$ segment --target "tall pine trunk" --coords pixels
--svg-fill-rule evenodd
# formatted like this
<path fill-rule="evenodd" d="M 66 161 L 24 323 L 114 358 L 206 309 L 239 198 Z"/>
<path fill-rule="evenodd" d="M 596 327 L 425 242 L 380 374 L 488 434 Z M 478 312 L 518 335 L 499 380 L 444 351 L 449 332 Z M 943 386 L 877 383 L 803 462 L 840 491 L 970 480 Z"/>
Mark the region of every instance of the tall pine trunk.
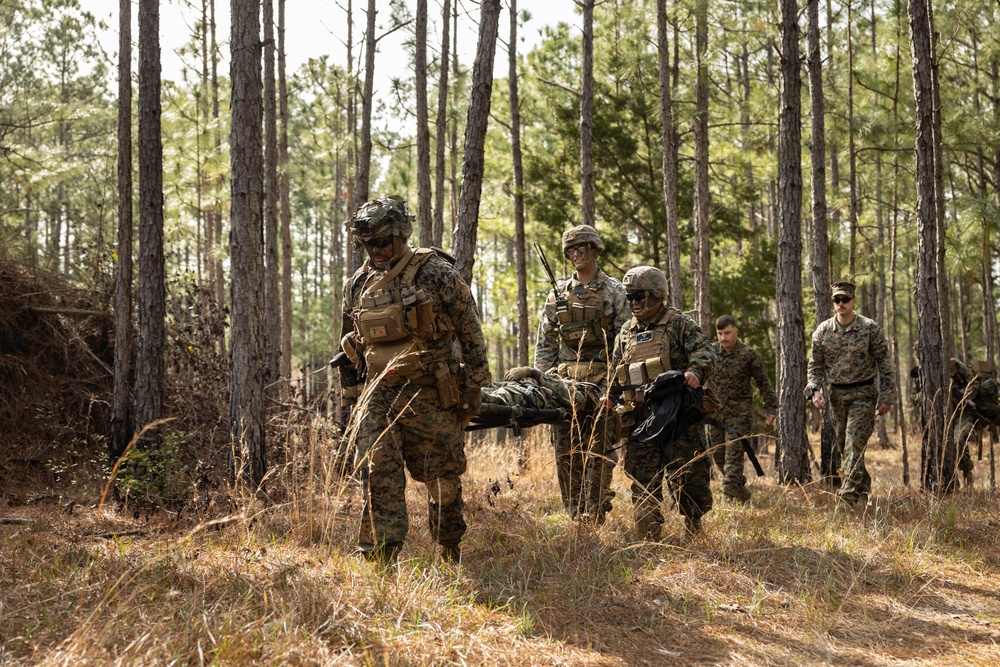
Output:
<path fill-rule="evenodd" d="M 778 241 L 776 298 L 778 315 L 778 382 L 779 415 L 777 431 L 780 453 L 776 458 L 776 467 L 779 481 L 784 484 L 809 482 L 810 478 L 803 397 L 805 388 L 806 365 L 801 276 L 802 260 L 801 210 L 802 198 L 801 149 L 801 94 L 798 11 L 796 0 L 781 0 L 779 4 L 779 25 L 781 44 L 781 72 L 778 159 Z"/>
<path fill-rule="evenodd" d="M 231 155 L 231 215 L 230 254 L 232 281 L 231 288 L 231 341 L 229 434 L 231 446 L 230 477 L 233 482 L 238 474 L 255 489 L 260 486 L 266 471 L 266 461 L 264 405 L 265 371 L 263 364 L 264 316 L 264 254 L 262 232 L 263 181 L 262 124 L 261 40 L 257 3 L 231 1 L 231 78 L 232 86 L 230 151 Z"/>
<path fill-rule="evenodd" d="M 922 457 L 922 487 L 934 493 L 950 489 L 953 472 L 945 463 L 945 407 L 947 400 L 946 356 L 941 335 L 942 312 L 940 308 L 937 271 L 938 245 L 937 205 L 935 182 L 935 145 L 932 70 L 932 28 L 929 13 L 929 0 L 911 0 L 908 5 L 908 16 L 916 114 L 915 142 L 918 228 L 916 303 L 918 334 L 918 353 L 923 409 L 926 420 Z"/>
<path fill-rule="evenodd" d="M 290 226 L 291 222 L 289 177 L 288 171 L 288 96 L 286 76 L 285 45 L 285 0 L 278 0 L 278 105 L 279 122 L 278 169 L 280 204 L 281 272 L 281 350 L 279 370 L 282 379 L 281 394 L 283 398 L 287 397 L 291 372 L 292 311 L 291 305 L 292 285 L 291 259 L 292 251 Z M 339 199 L 339 190 L 336 194 Z"/>
<path fill-rule="evenodd" d="M 275 73 L 274 15 L 273 0 L 263 0 L 262 9 L 264 24 L 264 109 L 265 153 L 264 162 L 266 183 L 264 220 L 265 238 L 265 335 L 264 344 L 265 366 L 265 383 L 270 386 L 276 381 L 279 375 L 281 340 L 279 285 L 279 275 L 278 176 L 277 164 L 278 160 Z"/>
<path fill-rule="evenodd" d="M 131 411 L 132 356 L 134 348 L 134 331 L 132 323 L 132 280 L 133 194 L 132 171 L 132 90 L 131 67 L 131 0 L 119 0 L 118 105 L 118 159 L 117 164 L 118 198 L 117 268 L 115 286 L 115 344 L 113 394 L 109 455 L 112 462 L 122 455 L 132 434 Z"/>
<path fill-rule="evenodd" d="M 680 239 L 677 204 L 677 167 L 672 110 L 669 53 L 667 34 L 667 21 L 666 0 L 657 0 L 657 39 L 659 63 L 662 162 L 663 172 L 663 186 L 667 235 L 668 276 L 670 289 L 669 302 L 671 306 L 679 309 L 683 308 L 683 294 L 680 255 Z"/>
<path fill-rule="evenodd" d="M 159 0 L 141 0 L 139 6 L 139 156 L 140 201 L 137 352 L 136 363 L 133 430 L 137 432 L 145 426 L 161 417 L 164 379 L 165 317 L 165 278 L 163 236 L 162 144 L 161 131 L 159 16 Z"/>
<path fill-rule="evenodd" d="M 709 154 L 708 121 L 709 106 L 707 50 L 708 42 L 708 0 L 698 0 L 695 5 L 696 27 L 696 61 L 695 114 L 693 122 L 694 152 L 694 168 L 693 221 L 695 241 L 691 261 L 695 290 L 695 302 L 696 320 L 703 330 L 711 332 L 710 262 L 711 257 L 709 231 Z"/>
<path fill-rule="evenodd" d="M 444 0 L 442 11 L 442 31 L 438 104 L 436 118 L 436 142 L 434 195 L 433 246 L 443 247 L 445 181 L 448 105 L 449 68 L 450 0 Z"/>
<path fill-rule="evenodd" d="M 581 192 L 582 224 L 594 226 L 596 217 L 595 206 L 593 149 L 592 145 L 594 92 L 593 81 L 593 20 L 595 0 L 578 0 L 577 4 L 582 8 L 583 19 L 580 125 L 581 166 Z"/>
<path fill-rule="evenodd" d="M 462 180 L 459 203 L 457 227 L 453 245 L 456 259 L 456 266 L 467 283 L 471 284 L 475 253 L 479 211 L 485 164 L 484 146 L 490 110 L 493 78 L 493 64 L 499 25 L 500 0 L 482 0 L 477 51 L 475 58 L 465 136 L 465 152 L 462 167 Z"/>
<path fill-rule="evenodd" d="M 369 0 L 368 4 L 365 43 L 365 76 L 364 91 L 362 97 L 362 117 L 360 153 L 357 167 L 356 182 L 352 210 L 369 199 L 370 173 L 372 152 L 371 121 L 372 112 L 375 62 L 376 39 L 375 35 L 376 23 L 376 0 Z"/>
<path fill-rule="evenodd" d="M 514 241 L 514 250 L 517 286 L 517 362 L 521 367 L 529 364 L 528 340 L 529 318 L 527 296 L 526 239 L 525 232 L 524 183 L 521 148 L 517 61 L 517 0 L 510 0 L 510 29 L 508 45 L 509 63 L 509 89 L 511 124 L 511 143 L 514 186 L 513 193 L 515 232 Z"/>
<path fill-rule="evenodd" d="M 807 60 L 810 85 L 811 133 L 811 200 L 813 235 L 811 267 L 814 302 L 817 324 L 832 317 L 829 237 L 826 190 L 826 175 L 825 106 L 822 73 L 822 57 L 819 37 L 818 0 L 807 0 L 808 28 L 808 56 Z M 821 450 L 820 473 L 827 480 L 836 480 L 840 461 L 835 432 L 828 414 L 824 414 L 821 429 Z"/>
<path fill-rule="evenodd" d="M 415 78 L 417 153 L 417 171 L 418 197 L 417 218 L 419 233 L 419 242 L 422 247 L 430 247 L 433 242 L 433 229 L 430 163 L 430 142 L 427 91 L 427 34 L 428 12 L 427 0 L 417 0 L 415 35 Z"/>

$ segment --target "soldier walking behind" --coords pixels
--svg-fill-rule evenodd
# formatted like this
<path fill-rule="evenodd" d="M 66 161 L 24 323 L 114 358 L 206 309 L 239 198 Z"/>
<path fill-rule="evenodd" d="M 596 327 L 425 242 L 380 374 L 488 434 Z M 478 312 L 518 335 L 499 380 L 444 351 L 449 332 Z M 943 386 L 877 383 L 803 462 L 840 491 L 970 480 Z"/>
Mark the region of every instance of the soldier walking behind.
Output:
<path fill-rule="evenodd" d="M 633 316 L 623 327 L 616 341 L 612 360 L 614 386 L 625 387 L 648 383 L 666 370 L 684 371 L 684 385 L 697 390 L 715 370 L 715 355 L 709 339 L 692 319 L 680 311 L 665 305 L 668 287 L 664 274 L 657 267 L 641 266 L 628 271 L 622 279 Z M 689 534 L 693 535 L 701 531 L 701 517 L 711 510 L 710 467 L 704 428 L 699 424 L 688 428 L 673 443 L 669 452 L 656 443 L 627 442 L 624 470 L 632 480 L 632 501 L 634 506 L 637 538 L 655 541 L 660 539 L 664 518 L 661 511 L 664 477 L 676 501 Z M 643 402 L 642 389 L 628 389 L 623 392 L 623 411 L 633 410 Z M 635 416 L 636 422 L 646 418 L 648 413 Z M 629 430 L 634 424 L 624 423 Z"/>
<path fill-rule="evenodd" d="M 722 315 L 716 321 L 717 341 L 712 344 L 716 355 L 716 371 L 711 380 L 711 386 L 722 405 L 714 416 L 728 427 L 728 432 L 714 426 L 708 427 L 714 460 L 723 475 L 721 491 L 728 499 L 744 503 L 750 500 L 751 495 L 744 472 L 745 451 L 742 441 L 752 433 L 752 379 L 760 394 L 766 415 L 766 424 L 771 425 L 776 417 L 777 399 L 759 353 L 738 339 L 739 329 L 732 315 Z"/>
<path fill-rule="evenodd" d="M 406 468 L 414 479 L 426 485 L 430 530 L 445 560 L 460 560 L 460 542 L 466 529 L 463 511 L 461 476 L 466 470 L 463 429 L 481 405 L 480 388 L 491 383 L 486 347 L 471 290 L 451 263 L 439 251 L 408 246 L 413 222 L 402 199 L 383 198 L 363 203 L 345 226 L 367 250 L 368 258 L 346 284 L 344 292 L 343 346 L 354 362 L 358 377 L 346 381 L 345 398 L 358 400 L 352 424 L 352 438 L 356 446 L 355 465 L 362 483 L 364 503 L 358 547 L 367 560 L 393 564 L 408 532 L 408 518 L 405 500 Z M 461 364 L 453 352 L 456 340 L 461 350 Z"/>
<path fill-rule="evenodd" d="M 596 263 L 606 247 L 592 226 L 580 225 L 567 230 L 562 237 L 563 254 L 573 265 L 575 272 L 569 280 L 559 282 L 549 294 L 541 314 L 535 351 L 535 369 L 564 378 L 595 383 L 603 390 L 607 387 L 609 353 L 618 331 L 628 318 L 624 289 L 621 282 L 606 275 Z M 555 454 L 558 482 L 563 503 L 572 518 L 601 522 L 612 507 L 611 477 L 617 459 L 606 417 L 574 414 L 570 424 L 554 424 L 551 428 L 551 439 Z M 524 379 L 514 376 L 506 379 Z"/>
<path fill-rule="evenodd" d="M 806 395 L 820 411 L 829 405 L 838 443 L 842 450 L 842 483 L 838 491 L 839 499 L 850 505 L 866 502 L 871 490 L 871 479 L 864 462 L 865 448 L 874 428 L 875 414 L 884 415 L 890 411 L 895 389 L 894 375 L 886 339 L 877 324 L 872 320 L 856 313 L 855 285 L 849 282 L 837 282 L 831 286 L 835 316 L 819 324 L 812 337 L 812 352 L 808 367 L 808 381 Z M 829 402 L 824 387 L 829 383 Z"/>

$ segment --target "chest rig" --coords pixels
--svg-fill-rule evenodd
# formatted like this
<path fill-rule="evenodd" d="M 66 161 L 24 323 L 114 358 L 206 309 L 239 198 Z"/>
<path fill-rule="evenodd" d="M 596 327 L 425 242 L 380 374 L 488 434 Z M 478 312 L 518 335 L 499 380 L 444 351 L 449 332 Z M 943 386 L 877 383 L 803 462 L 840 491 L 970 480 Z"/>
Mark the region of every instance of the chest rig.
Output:
<path fill-rule="evenodd" d="M 597 289 L 578 283 L 571 290 L 568 282 L 563 289 L 562 298 L 556 299 L 557 330 L 563 343 L 572 349 L 587 348 L 604 348 L 606 344 L 606 329 L 611 326 L 611 318 L 604 315 L 604 295 Z"/>
<path fill-rule="evenodd" d="M 630 335 L 626 342 L 622 360 L 616 370 L 615 380 L 618 385 L 634 387 L 623 392 L 626 408 L 630 409 L 641 403 L 644 399 L 643 385 L 650 383 L 659 375 L 665 371 L 672 370 L 670 358 L 670 339 L 666 329 L 668 324 L 679 311 L 673 308 L 667 308 L 666 312 L 651 329 Z"/>
<path fill-rule="evenodd" d="M 429 295 L 415 286 L 414 281 L 418 269 L 426 263 L 435 252 L 430 249 L 407 249 L 395 266 L 373 283 L 365 286 L 351 316 L 363 347 L 368 379 L 384 374 L 408 379 L 418 375 L 451 375 L 450 363 L 451 357 L 450 347 L 441 351 L 430 351 L 428 343 L 444 336 L 450 336 L 454 330 L 450 320 L 435 311 L 433 302 Z"/>

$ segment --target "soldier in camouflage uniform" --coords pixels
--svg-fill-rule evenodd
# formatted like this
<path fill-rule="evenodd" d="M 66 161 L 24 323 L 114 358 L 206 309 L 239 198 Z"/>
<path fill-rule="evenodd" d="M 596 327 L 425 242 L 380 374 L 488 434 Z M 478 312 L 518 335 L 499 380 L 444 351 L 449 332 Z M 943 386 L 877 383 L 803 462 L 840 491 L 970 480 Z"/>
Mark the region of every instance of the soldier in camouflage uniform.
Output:
<path fill-rule="evenodd" d="M 543 372 L 550 372 L 562 378 L 592 382 L 604 389 L 607 385 L 609 351 L 613 345 L 615 336 L 628 317 L 624 290 L 620 282 L 601 271 L 597 262 L 605 246 L 593 227 L 582 225 L 567 230 L 562 237 L 563 254 L 576 269 L 572 278 L 558 283 L 549 295 L 540 317 L 535 353 L 534 367 Z M 563 503 L 572 518 L 602 522 L 611 508 L 613 494 L 610 490 L 611 475 L 618 456 L 610 443 L 608 420 L 599 415 L 575 417 L 570 423 L 552 425 L 551 434 L 557 465 L 557 476 Z"/>
<path fill-rule="evenodd" d="M 873 320 L 855 313 L 855 286 L 848 282 L 837 282 L 831 287 L 836 316 L 819 324 L 812 337 L 812 352 L 808 367 L 808 382 L 806 394 L 818 409 L 825 410 L 829 405 L 839 445 L 842 449 L 842 482 L 837 496 L 850 506 L 866 500 L 871 491 L 871 479 L 865 465 L 864 456 L 868 441 L 874 429 L 875 416 L 889 413 L 896 388 L 887 342 L 881 330 Z M 827 397 L 826 384 L 829 384 L 829 403 Z"/>
<path fill-rule="evenodd" d="M 974 464 L 971 456 L 969 442 L 977 426 L 977 417 L 975 413 L 980 383 L 980 375 L 970 370 L 968 366 L 956 358 L 950 358 L 951 403 L 954 414 L 951 424 L 954 432 L 954 441 L 958 457 L 958 468 L 963 474 L 965 486 L 972 487 Z"/>
<path fill-rule="evenodd" d="M 709 339 L 692 319 L 680 311 L 666 306 L 667 282 L 663 273 L 654 267 L 642 266 L 627 271 L 623 281 L 633 317 L 621 328 L 613 353 L 613 386 L 622 388 L 645 384 L 667 370 L 683 371 L 685 386 L 699 388 L 715 370 L 716 357 Z M 675 440 L 669 454 L 658 445 L 628 441 L 624 467 L 632 482 L 632 499 L 636 516 L 636 534 L 641 539 L 659 540 L 664 519 L 660 506 L 663 500 L 663 484 L 665 478 L 683 516 L 687 531 L 693 535 L 701 531 L 701 517 L 711 510 L 710 465 L 704 429 L 696 424 Z M 643 400 L 642 389 L 628 389 L 623 392 L 624 405 L 618 408 L 624 413 L 634 410 Z M 638 421 L 648 416 L 639 414 L 634 419 Z M 625 422 L 623 426 L 630 428 L 635 425 Z"/>
<path fill-rule="evenodd" d="M 344 398 L 356 401 L 351 437 L 356 446 L 356 467 L 363 486 L 364 505 L 358 545 L 365 558 L 391 564 L 409 532 L 405 497 L 406 473 L 426 485 L 430 529 L 444 559 L 456 561 L 460 558 L 460 542 L 466 529 L 460 476 L 467 470 L 462 430 L 481 405 L 480 388 L 491 383 L 485 343 L 471 290 L 443 252 L 408 246 L 413 223 L 403 200 L 385 197 L 362 204 L 346 226 L 367 251 L 368 259 L 348 281 L 344 291 L 343 345 L 358 375 L 344 382 Z M 460 345 L 462 364 L 454 356 L 454 343 Z"/>
<path fill-rule="evenodd" d="M 739 502 L 749 502 L 751 492 L 746 487 L 744 471 L 745 452 L 741 439 L 749 437 L 752 431 L 752 379 L 760 393 L 768 426 L 774 422 L 777 409 L 777 399 L 759 353 L 738 339 L 739 330 L 733 317 L 729 315 L 723 315 L 716 320 L 717 341 L 712 346 L 717 356 L 716 371 L 711 380 L 711 387 L 721 403 L 721 408 L 712 416 L 729 427 L 729 433 L 715 426 L 708 427 L 714 460 L 723 474 L 721 491 L 726 497 Z"/>

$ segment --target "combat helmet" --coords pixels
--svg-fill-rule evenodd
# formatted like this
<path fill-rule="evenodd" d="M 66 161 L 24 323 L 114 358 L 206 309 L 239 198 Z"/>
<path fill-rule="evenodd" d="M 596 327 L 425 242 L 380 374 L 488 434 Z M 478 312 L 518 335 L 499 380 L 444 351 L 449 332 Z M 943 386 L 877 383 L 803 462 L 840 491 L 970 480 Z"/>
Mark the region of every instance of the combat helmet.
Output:
<path fill-rule="evenodd" d="M 639 266 L 629 270 L 622 279 L 622 283 L 627 292 L 643 290 L 658 299 L 665 299 L 668 292 L 668 284 L 665 276 L 660 269 L 649 266 Z"/>
<path fill-rule="evenodd" d="M 564 255 L 568 248 L 586 243 L 593 245 L 598 250 L 603 252 L 605 248 L 604 244 L 593 227 L 589 225 L 578 225 L 564 232 L 562 236 L 562 251 Z"/>
<path fill-rule="evenodd" d="M 370 239 L 386 237 L 390 235 L 397 236 L 407 239 L 412 235 L 413 229 L 412 222 L 414 217 L 407 212 L 406 201 L 398 197 L 385 197 L 372 200 L 361 204 L 353 216 L 346 223 L 347 229 L 363 242 Z"/>

